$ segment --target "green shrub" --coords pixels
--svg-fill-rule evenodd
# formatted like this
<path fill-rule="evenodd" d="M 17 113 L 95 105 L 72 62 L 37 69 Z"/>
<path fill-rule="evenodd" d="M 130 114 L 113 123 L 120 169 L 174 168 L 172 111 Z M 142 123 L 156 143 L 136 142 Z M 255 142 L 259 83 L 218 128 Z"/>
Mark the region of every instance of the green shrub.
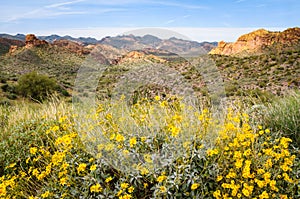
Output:
<path fill-rule="evenodd" d="M 19 77 L 17 89 L 18 91 L 22 96 L 30 98 L 34 100 L 42 101 L 47 98 L 48 95 L 53 93 L 57 88 L 57 86 L 55 80 L 49 78 L 48 76 L 44 75 L 38 74 L 35 72 L 32 72 Z"/>

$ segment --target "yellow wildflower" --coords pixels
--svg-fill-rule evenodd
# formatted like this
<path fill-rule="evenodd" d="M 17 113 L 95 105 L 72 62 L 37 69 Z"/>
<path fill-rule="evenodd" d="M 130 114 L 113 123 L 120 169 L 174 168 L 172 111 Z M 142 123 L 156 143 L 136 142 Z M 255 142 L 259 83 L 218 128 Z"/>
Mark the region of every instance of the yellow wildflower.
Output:
<path fill-rule="evenodd" d="M 195 183 L 191 185 L 191 190 L 193 190 L 197 189 L 200 185 L 199 183 Z"/>
<path fill-rule="evenodd" d="M 90 191 L 93 192 L 97 193 L 102 191 L 102 188 L 100 184 L 98 182 L 96 185 L 92 185 L 90 188 Z"/>
<path fill-rule="evenodd" d="M 37 147 L 31 147 L 30 150 L 30 154 L 35 155 L 38 150 Z"/>
<path fill-rule="evenodd" d="M 123 142 L 125 139 L 123 135 L 119 134 L 117 134 L 117 136 L 115 138 L 116 141 L 119 142 Z"/>
<path fill-rule="evenodd" d="M 51 196 L 51 193 L 48 191 L 47 191 L 41 195 L 42 198 L 46 198 Z"/>
<path fill-rule="evenodd" d="M 124 189 L 128 188 L 129 186 L 129 184 L 127 183 L 121 183 L 121 188 Z"/>
<path fill-rule="evenodd" d="M 84 163 L 80 163 L 82 164 L 79 164 L 78 168 L 77 166 L 77 171 L 78 173 L 82 172 L 86 170 L 86 166 L 88 166 Z"/>
<path fill-rule="evenodd" d="M 218 199 L 221 198 L 221 191 L 220 190 L 216 190 L 213 194 L 213 198 L 214 197 Z"/>
<path fill-rule="evenodd" d="M 217 176 L 216 182 L 217 181 L 218 182 L 222 180 L 223 178 L 223 176 L 219 176 L 221 175 Z"/>
<path fill-rule="evenodd" d="M 134 147 L 135 144 L 136 146 L 137 142 L 137 141 L 135 137 L 134 137 L 130 139 L 129 142 L 131 148 Z"/>
<path fill-rule="evenodd" d="M 168 178 L 164 175 L 162 175 L 158 177 L 156 181 L 160 183 L 163 181 L 167 179 Z"/>
<path fill-rule="evenodd" d="M 217 155 L 218 153 L 218 149 L 208 149 L 207 151 L 207 155 L 210 156 Z"/>
<path fill-rule="evenodd" d="M 66 185 L 67 183 L 67 179 L 68 178 L 64 177 L 60 179 L 60 184 L 62 185 Z"/>
<path fill-rule="evenodd" d="M 97 167 L 97 165 L 95 164 L 90 167 L 90 171 L 95 171 Z"/>
<path fill-rule="evenodd" d="M 160 99 L 160 96 L 156 96 L 153 98 L 157 101 L 161 100 Z"/>
<path fill-rule="evenodd" d="M 105 182 L 108 183 L 113 179 L 110 175 L 108 178 L 106 178 Z"/>
<path fill-rule="evenodd" d="M 133 188 L 132 186 L 128 188 L 128 193 L 132 193 L 134 190 L 134 186 Z"/>
<path fill-rule="evenodd" d="M 265 191 L 263 191 L 263 193 L 259 195 L 259 199 L 268 199 L 269 197 L 268 193 Z"/>
<path fill-rule="evenodd" d="M 168 189 L 164 186 L 160 186 L 160 188 L 159 188 L 162 193 L 165 193 L 167 190 Z"/>

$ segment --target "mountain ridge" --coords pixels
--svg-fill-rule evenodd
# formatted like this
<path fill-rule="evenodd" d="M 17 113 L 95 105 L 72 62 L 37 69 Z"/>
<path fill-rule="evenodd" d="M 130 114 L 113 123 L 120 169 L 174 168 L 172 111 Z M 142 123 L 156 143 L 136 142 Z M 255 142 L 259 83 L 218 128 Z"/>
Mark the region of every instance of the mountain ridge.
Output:
<path fill-rule="evenodd" d="M 300 43 L 300 28 L 297 27 L 293 28 L 289 28 L 281 32 L 279 31 L 270 31 L 263 29 L 259 29 L 249 33 L 242 35 L 234 42 L 229 43 L 222 41 L 219 42 L 217 47 L 211 50 L 209 54 L 225 55 L 232 56 L 248 56 L 261 54 L 266 53 L 271 50 L 276 50 L 279 52 L 289 47 L 293 48 L 294 45 L 297 48 Z"/>

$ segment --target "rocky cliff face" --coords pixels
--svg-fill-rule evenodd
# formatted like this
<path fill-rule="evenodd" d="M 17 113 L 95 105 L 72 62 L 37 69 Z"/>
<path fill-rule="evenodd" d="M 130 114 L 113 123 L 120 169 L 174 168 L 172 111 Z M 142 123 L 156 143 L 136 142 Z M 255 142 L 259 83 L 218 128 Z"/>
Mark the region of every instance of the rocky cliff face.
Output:
<path fill-rule="evenodd" d="M 33 34 L 28 34 L 27 36 L 26 34 L 25 41 L 25 47 L 27 48 L 38 47 L 48 45 L 48 42 L 44 40 L 40 40 Z"/>
<path fill-rule="evenodd" d="M 238 56 L 244 56 L 263 53 L 266 49 L 274 47 L 278 49 L 285 46 L 292 46 L 296 44 L 299 44 L 300 40 L 300 28 L 290 28 L 282 32 L 274 32 L 268 31 L 264 29 L 260 29 L 250 33 L 240 36 L 236 42 L 232 43 L 227 43 L 223 41 L 220 41 L 215 49 L 211 50 L 209 54 L 229 55 Z"/>

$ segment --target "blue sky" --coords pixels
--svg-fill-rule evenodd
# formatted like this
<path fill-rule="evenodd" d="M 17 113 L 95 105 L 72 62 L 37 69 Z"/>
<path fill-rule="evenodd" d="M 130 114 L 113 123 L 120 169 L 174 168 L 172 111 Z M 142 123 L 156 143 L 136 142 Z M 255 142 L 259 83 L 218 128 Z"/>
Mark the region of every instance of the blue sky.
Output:
<path fill-rule="evenodd" d="M 100 38 L 107 35 L 114 35 L 121 34 L 127 31 L 145 27 L 157 27 L 164 28 L 178 32 L 194 40 L 208 40 L 212 41 L 225 40 L 235 40 L 238 35 L 259 28 L 264 28 L 274 30 L 282 30 L 289 27 L 299 27 L 299 20 L 300 0 L 222 0 L 218 1 L 208 0 L 189 0 L 185 1 L 155 0 L 25 0 L 1 1 L 0 26 L 0 32 L 13 34 L 18 33 L 34 33 L 40 35 L 52 34 L 52 33 L 77 36 L 92 36 Z"/>

